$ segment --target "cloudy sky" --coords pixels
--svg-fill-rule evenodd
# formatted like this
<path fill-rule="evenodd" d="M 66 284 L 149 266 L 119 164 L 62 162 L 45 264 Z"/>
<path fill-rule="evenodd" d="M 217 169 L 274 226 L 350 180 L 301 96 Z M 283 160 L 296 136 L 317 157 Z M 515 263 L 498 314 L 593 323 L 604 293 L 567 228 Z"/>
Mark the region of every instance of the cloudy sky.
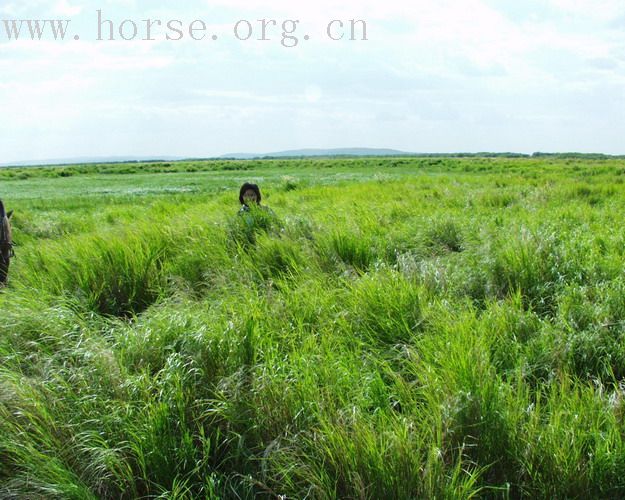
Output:
<path fill-rule="evenodd" d="M 151 155 L 210 156 L 233 152 L 262 152 L 311 147 L 386 147 L 418 152 L 492 151 L 570 151 L 625 154 L 625 3 L 620 0 L 385 0 L 323 0 L 300 2 L 293 0 L 187 0 L 181 4 L 152 0 L 0 0 L 0 162 L 90 156 Z M 8 40 L 3 21 L 18 19 L 71 19 L 66 41 L 55 41 L 48 31 L 41 41 L 28 41 L 26 26 L 19 40 Z M 352 19 L 366 20 L 368 40 L 329 40 L 326 31 L 329 21 Z M 167 40 L 166 21 L 179 20 L 184 27 L 197 18 L 207 26 L 204 40 Z M 297 47 L 283 47 L 281 24 L 286 20 L 299 20 Z M 98 41 L 98 10 L 115 25 L 116 41 Z M 249 20 L 254 31 L 249 41 L 236 40 L 233 29 L 238 20 Z M 137 39 L 122 41 L 117 30 L 126 18 L 137 23 Z M 269 26 L 267 41 L 260 41 L 260 19 L 277 20 L 276 27 Z M 153 27 L 152 41 L 146 41 L 145 19 L 161 20 L 162 28 Z M 124 36 L 132 35 L 130 23 Z"/>

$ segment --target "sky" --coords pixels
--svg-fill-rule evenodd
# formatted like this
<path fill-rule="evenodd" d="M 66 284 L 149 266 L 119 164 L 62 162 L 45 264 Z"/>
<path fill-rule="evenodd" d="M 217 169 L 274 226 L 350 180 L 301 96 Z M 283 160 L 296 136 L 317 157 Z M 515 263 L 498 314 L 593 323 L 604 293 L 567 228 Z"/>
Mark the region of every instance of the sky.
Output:
<path fill-rule="evenodd" d="M 625 3 L 620 0 L 357 0 L 301 2 L 294 0 L 188 0 L 178 3 L 155 0 L 0 0 L 0 163 L 86 156 L 169 156 L 204 157 L 243 152 L 263 153 L 289 149 L 356 147 L 392 148 L 412 152 L 558 152 L 571 151 L 625 154 Z M 42 40 L 29 41 L 25 27 L 19 40 L 8 40 L 3 20 L 70 19 L 66 41 L 57 41 L 44 29 Z M 182 40 L 167 40 L 167 21 L 176 20 L 186 29 L 193 20 L 203 20 L 207 31 L 195 30 L 196 42 L 185 32 Z M 294 41 L 282 38 L 282 23 L 297 19 L 297 46 L 285 47 Z M 122 41 L 118 29 L 124 19 L 137 24 L 137 39 Z M 333 19 L 345 22 L 344 39 L 330 40 L 326 30 Z M 239 20 L 248 21 L 253 33 L 249 40 L 235 39 L 234 26 Z M 354 40 L 349 40 L 349 20 L 366 21 L 366 41 L 358 31 Z M 103 40 L 98 40 L 98 9 L 103 20 L 113 21 L 115 41 L 108 40 L 108 24 L 103 25 Z M 146 41 L 146 19 L 162 21 L 162 26 L 153 25 L 152 40 Z M 262 19 L 276 21 L 261 41 Z M 124 37 L 132 37 L 132 23 L 124 24 Z M 245 24 L 239 24 L 240 39 L 246 36 Z M 336 39 L 340 33 L 336 22 L 331 32 Z"/>

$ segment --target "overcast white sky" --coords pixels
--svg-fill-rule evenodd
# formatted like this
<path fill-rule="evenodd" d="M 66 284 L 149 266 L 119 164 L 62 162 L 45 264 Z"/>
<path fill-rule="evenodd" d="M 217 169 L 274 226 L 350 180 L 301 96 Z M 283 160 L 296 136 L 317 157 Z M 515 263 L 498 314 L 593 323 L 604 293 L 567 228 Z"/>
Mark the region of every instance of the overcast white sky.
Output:
<path fill-rule="evenodd" d="M 384 147 L 419 152 L 490 151 L 572 151 L 625 154 L 625 3 L 621 0 L 435 0 L 427 1 L 357 0 L 301 2 L 290 0 L 186 0 L 184 4 L 152 0 L 0 0 L 0 19 L 72 19 L 68 41 L 8 41 L 0 20 L 0 162 L 88 156 L 150 155 L 210 156 L 233 152 L 262 152 L 311 147 Z M 143 19 L 206 21 L 208 37 L 202 41 L 114 41 L 97 41 L 97 8 L 118 26 L 126 18 L 139 23 L 139 37 L 145 34 Z M 239 19 L 251 20 L 256 30 L 260 19 L 299 19 L 297 48 L 281 47 L 281 30 L 276 29 L 270 41 L 237 41 L 231 31 Z M 329 20 L 365 19 L 368 24 L 368 41 L 330 41 L 324 33 Z"/>

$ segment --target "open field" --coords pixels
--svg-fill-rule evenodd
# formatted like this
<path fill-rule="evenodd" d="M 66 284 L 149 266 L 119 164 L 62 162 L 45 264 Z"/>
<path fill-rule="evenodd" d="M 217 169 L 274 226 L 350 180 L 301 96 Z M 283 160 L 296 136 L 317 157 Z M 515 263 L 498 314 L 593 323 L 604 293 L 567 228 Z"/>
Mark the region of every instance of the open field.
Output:
<path fill-rule="evenodd" d="M 76 167 L 0 169 L 0 195 L 13 216 L 17 258 L 11 263 L 10 285 L 0 297 L 0 498 L 251 498 L 255 496 L 299 498 L 526 498 L 623 498 L 625 490 L 625 160 L 378 158 L 356 159 L 187 162 Z M 257 181 L 277 218 L 258 216 L 250 227 L 238 216 L 238 187 L 245 181 Z"/>

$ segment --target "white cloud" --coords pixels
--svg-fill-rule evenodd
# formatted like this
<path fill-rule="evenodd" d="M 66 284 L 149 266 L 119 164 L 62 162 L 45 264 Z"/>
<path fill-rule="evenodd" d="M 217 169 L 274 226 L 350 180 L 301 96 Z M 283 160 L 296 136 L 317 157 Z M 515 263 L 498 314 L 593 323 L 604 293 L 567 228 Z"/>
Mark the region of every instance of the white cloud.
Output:
<path fill-rule="evenodd" d="M 53 14 L 56 15 L 66 17 L 72 17 L 77 15 L 81 13 L 83 9 L 83 5 L 78 5 L 76 4 L 72 5 L 66 0 L 58 0 L 55 4 L 52 10 Z"/>
<path fill-rule="evenodd" d="M 553 0 L 502 5 L 498 0 L 418 0 L 410 3 L 398 0 L 320 0 L 314 3 L 283 0 L 194 0 L 174 6 L 162 1 L 102 0 L 108 19 L 204 19 L 219 42 L 93 42 L 94 10 L 83 0 L 5 1 L 0 8 L 1 15 L 28 18 L 58 16 L 74 18 L 81 42 L 9 42 L 0 40 L 0 109 L 13 119 L 0 124 L 0 149 L 18 159 L 28 153 L 33 130 L 47 137 L 45 145 L 58 152 L 61 143 L 86 148 L 114 148 L 125 134 L 137 140 L 123 143 L 124 147 L 142 147 L 141 154 L 167 143 L 181 154 L 219 153 L 224 149 L 261 150 L 306 146 L 306 138 L 315 145 L 371 144 L 408 149 L 435 150 L 474 149 L 534 149 L 531 144 L 553 136 L 553 145 L 584 145 L 585 123 L 607 123 L 619 130 L 618 111 L 623 111 L 622 87 L 625 83 L 625 55 L 621 32 L 609 27 L 625 14 L 621 0 Z M 232 26 L 237 19 L 249 19 L 257 30 L 261 18 L 301 20 L 299 47 L 287 50 L 280 45 L 281 26 L 275 27 L 271 43 L 232 41 Z M 368 42 L 333 42 L 325 37 L 325 28 L 331 19 L 366 19 L 369 37 Z M 621 148 L 608 133 L 601 149 L 606 151 Z M 599 110 L 608 106 L 615 112 L 606 116 Z M 214 138 L 210 144 L 198 143 L 206 135 Z M 305 32 L 313 37 L 308 43 L 300 40 Z M 134 152 L 111 150 L 110 154 Z M 599 138 L 587 144 L 602 144 Z"/>
<path fill-rule="evenodd" d="M 571 17 L 579 17 L 583 19 L 587 22 L 590 20 L 606 23 L 614 20 L 625 14 L 625 6 L 621 0 L 549 0 L 550 5 L 554 8 L 558 10 L 564 15 Z"/>

